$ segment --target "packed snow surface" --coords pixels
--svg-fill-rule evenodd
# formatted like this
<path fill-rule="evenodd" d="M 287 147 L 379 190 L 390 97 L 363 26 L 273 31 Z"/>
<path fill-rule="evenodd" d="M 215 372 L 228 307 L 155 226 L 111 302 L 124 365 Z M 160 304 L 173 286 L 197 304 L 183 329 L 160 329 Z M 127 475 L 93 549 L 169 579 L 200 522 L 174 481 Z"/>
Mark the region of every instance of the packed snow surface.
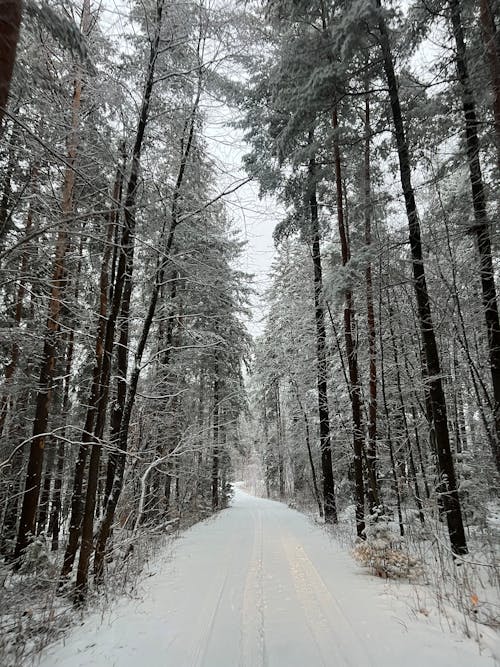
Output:
<path fill-rule="evenodd" d="M 42 655 L 42 667 L 130 667 L 238 667 L 317 667 L 369 666 L 386 667 L 479 667 L 496 664 L 492 658 L 481 654 L 475 642 L 446 632 L 418 613 L 414 613 L 388 589 L 387 584 L 363 571 L 328 535 L 324 529 L 281 503 L 255 498 L 237 489 L 232 506 L 215 517 L 191 528 L 175 544 L 173 552 L 155 562 L 150 577 L 143 582 L 137 599 L 120 600 L 106 615 L 95 615 Z"/>

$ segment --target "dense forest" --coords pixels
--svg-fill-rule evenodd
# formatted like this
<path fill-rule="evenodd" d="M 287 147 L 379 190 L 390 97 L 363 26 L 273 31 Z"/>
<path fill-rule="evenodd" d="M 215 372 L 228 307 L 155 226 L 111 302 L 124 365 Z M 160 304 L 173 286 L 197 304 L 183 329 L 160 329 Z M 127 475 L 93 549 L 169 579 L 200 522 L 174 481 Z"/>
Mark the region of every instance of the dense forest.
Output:
<path fill-rule="evenodd" d="M 165 524 L 186 512 L 198 518 L 225 505 L 231 472 L 225 442 L 237 439 L 238 418 L 243 408 L 242 361 L 249 356 L 249 338 L 242 321 L 248 302 L 248 278 L 235 267 L 242 247 L 228 219 L 203 137 L 203 100 L 216 73 L 218 56 L 212 44 L 214 31 L 223 40 L 222 17 L 195 3 L 152 3 L 130 7 L 129 30 L 112 45 L 101 28 L 119 9 L 105 13 L 97 3 L 85 2 L 32 12 L 27 6 L 3 129 L 2 230 L 3 373 L 0 424 L 2 435 L 2 551 L 19 569 L 38 535 L 50 541 L 50 548 L 61 553 L 61 582 L 75 572 L 77 596 L 83 596 L 89 577 L 102 578 L 115 524 L 136 530 L 143 524 Z"/>
<path fill-rule="evenodd" d="M 35 575 L 41 552 L 57 570 L 57 589 L 79 604 L 106 579 L 108 569 L 123 562 L 143 537 L 203 519 L 230 503 L 232 480 L 250 474 L 260 493 L 313 510 L 328 525 L 347 519 L 360 541 L 384 518 L 394 522 L 401 537 L 417 528 L 438 536 L 451 562 L 463 560 L 478 532 L 489 530 L 497 505 L 500 474 L 500 330 L 497 295 L 500 189 L 500 11 L 497 0 L 414 0 L 410 2 L 307 0 L 226 1 L 207 0 L 1 1 L 0 6 L 0 304 L 0 548 L 3 566 L 13 577 Z M 226 199 L 251 178 L 283 214 L 274 231 L 275 249 L 260 335 L 250 336 L 248 322 L 257 302 L 251 276 L 242 269 L 246 245 Z M 226 141 L 245 136 L 244 176 L 221 175 L 206 128 L 214 112 L 213 100 L 231 112 Z"/>
<path fill-rule="evenodd" d="M 354 502 L 357 537 L 364 537 L 367 519 L 389 511 L 398 518 L 401 536 L 405 532 L 403 508 L 412 505 L 423 525 L 430 514 L 446 524 L 453 554 L 467 554 L 466 525 L 486 521 L 488 501 L 495 499 L 499 476 L 500 335 L 495 277 L 497 236 L 500 117 L 499 46 L 495 7 L 483 2 L 480 7 L 454 2 L 386 8 L 374 3 L 276 2 L 267 7 L 272 55 L 250 73 L 250 89 L 242 103 L 251 151 L 245 161 L 264 192 L 275 193 L 287 211 L 274 233 L 277 248 L 264 335 L 257 343 L 255 356 L 256 390 L 255 402 L 264 448 L 267 485 L 282 497 L 307 485 L 327 522 L 336 523 L 339 508 Z"/>

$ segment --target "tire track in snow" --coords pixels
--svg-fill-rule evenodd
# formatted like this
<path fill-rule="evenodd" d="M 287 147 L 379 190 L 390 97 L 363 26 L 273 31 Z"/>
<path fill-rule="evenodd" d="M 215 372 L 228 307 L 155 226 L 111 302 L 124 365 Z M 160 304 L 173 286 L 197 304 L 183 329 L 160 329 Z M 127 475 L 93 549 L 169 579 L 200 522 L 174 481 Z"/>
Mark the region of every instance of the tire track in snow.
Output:
<path fill-rule="evenodd" d="M 213 631 L 216 619 L 225 590 L 230 571 L 226 568 L 226 572 L 218 593 L 216 605 L 213 609 L 206 632 L 204 633 L 204 637 L 202 641 L 198 646 L 198 650 L 196 653 L 193 663 L 193 667 L 201 667 L 204 663 L 208 648 L 213 635 Z"/>
<path fill-rule="evenodd" d="M 219 568 L 217 574 L 222 573 L 222 578 L 214 576 L 214 584 L 211 588 L 211 593 L 206 595 L 204 604 L 198 618 L 201 627 L 198 632 L 199 640 L 194 647 L 194 654 L 191 661 L 192 667 L 202 667 L 204 663 L 209 646 L 213 636 L 213 632 L 216 620 L 226 588 L 230 572 L 230 564 L 233 559 L 234 547 L 237 539 L 233 536 L 226 548 L 225 553 L 224 565 Z M 216 600 L 215 607 L 212 603 Z M 196 627 L 194 623 L 192 627 Z"/>
<path fill-rule="evenodd" d="M 263 554 L 264 546 L 262 513 L 253 511 L 252 515 L 254 530 L 252 553 L 245 583 L 241 615 L 240 652 L 238 667 L 267 667 L 267 661 L 265 641 L 264 597 L 263 582 Z"/>
<path fill-rule="evenodd" d="M 318 631 L 319 625 L 317 625 L 322 623 L 314 613 L 314 606 L 309 598 L 308 591 L 301 572 L 299 571 L 297 562 L 294 558 L 294 554 L 290 553 L 290 549 L 284 537 L 282 536 L 282 544 L 283 550 L 287 559 L 292 579 L 297 595 L 298 601 L 301 605 L 310 634 L 315 644 L 323 666 L 328 667 L 328 656 L 325 655 L 324 642 Z"/>
<path fill-rule="evenodd" d="M 289 565 L 297 595 L 302 606 L 307 620 L 308 626 L 320 652 L 324 665 L 341 664 L 347 667 L 357 667 L 361 665 L 368 667 L 373 664 L 370 657 L 355 630 L 336 599 L 327 586 L 316 568 L 306 553 L 303 547 L 290 532 L 282 532 L 282 543 Z"/>

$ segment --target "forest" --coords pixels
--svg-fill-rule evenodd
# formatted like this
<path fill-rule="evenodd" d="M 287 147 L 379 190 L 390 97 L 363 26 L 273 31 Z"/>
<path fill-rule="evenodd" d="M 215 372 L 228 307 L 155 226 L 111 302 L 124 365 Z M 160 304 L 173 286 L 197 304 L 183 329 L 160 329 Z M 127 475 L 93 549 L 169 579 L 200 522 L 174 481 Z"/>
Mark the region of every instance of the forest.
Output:
<path fill-rule="evenodd" d="M 53 595 L 79 607 L 116 584 L 131 560 L 142 561 L 151 541 L 189 526 L 231 505 L 234 481 L 242 480 L 256 494 L 291 504 L 335 530 L 345 530 L 362 560 L 373 563 L 370 541 L 391 532 L 390 541 L 421 559 L 425 544 L 439 549 L 439 573 L 454 572 L 472 556 L 483 563 L 489 583 L 499 586 L 500 510 L 500 327 L 498 305 L 500 185 L 500 7 L 497 0 L 101 0 L 4 0 L 0 1 L 0 569 L 5 609 L 3 636 L 20 612 L 20 586 L 36 600 Z M 248 241 L 231 197 L 251 181 L 278 212 L 272 265 L 261 291 L 245 262 Z M 225 170 L 208 128 L 219 113 L 227 144 L 244 142 L 241 169 Z M 498 624 L 498 607 L 488 607 L 488 624 Z"/>

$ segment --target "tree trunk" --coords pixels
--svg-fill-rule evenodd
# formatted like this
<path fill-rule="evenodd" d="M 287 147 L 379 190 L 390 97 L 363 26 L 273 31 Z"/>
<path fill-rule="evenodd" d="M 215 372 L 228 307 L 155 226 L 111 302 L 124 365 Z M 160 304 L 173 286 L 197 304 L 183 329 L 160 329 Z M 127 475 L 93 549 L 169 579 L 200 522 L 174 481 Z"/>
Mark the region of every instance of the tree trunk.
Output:
<path fill-rule="evenodd" d="M 116 281 L 113 287 L 113 300 L 110 314 L 105 325 L 104 345 L 99 358 L 96 354 L 96 368 L 100 366 L 97 396 L 95 404 L 95 420 L 92 446 L 90 456 L 86 494 L 82 521 L 80 555 L 78 563 L 75 597 L 77 602 L 83 601 L 87 580 L 89 564 L 94 542 L 94 520 L 96 513 L 96 496 L 98 488 L 103 436 L 106 420 L 111 377 L 112 359 L 116 329 L 120 313 L 125 315 L 126 323 L 122 322 L 121 337 L 125 336 L 128 343 L 128 320 L 132 290 L 132 279 L 134 250 L 133 229 L 135 229 L 135 216 L 132 224 L 131 218 L 125 223 L 120 246 L 120 257 L 116 274 Z M 110 255 L 108 251 L 103 260 L 102 274 L 103 280 L 101 295 L 101 310 L 105 313 L 108 309 L 108 272 Z M 136 181 L 135 181 L 132 201 L 127 191 L 125 214 L 126 221 L 128 206 L 135 206 Z M 121 188 L 121 171 L 120 169 L 115 182 L 115 190 Z M 127 360 L 127 346 L 120 350 Z M 108 232 L 108 236 L 112 238 L 112 227 Z M 129 180 L 128 191 L 130 186 L 131 175 Z"/>
<path fill-rule="evenodd" d="M 352 290 L 348 287 L 345 291 L 344 322 L 344 334 L 349 374 L 349 391 L 352 411 L 353 429 L 354 474 L 355 478 L 356 528 L 358 537 L 364 538 L 365 523 L 364 512 L 363 446 L 363 432 L 361 420 L 361 402 L 355 333 L 355 317 Z M 342 184 L 342 176 L 340 150 L 338 135 L 339 130 L 336 104 L 333 113 L 333 146 L 335 170 L 337 210 L 338 225 L 342 258 L 342 265 L 346 266 L 350 260 L 350 251 L 349 240 L 344 220 L 344 210 Z"/>
<path fill-rule="evenodd" d="M 57 551 L 59 547 L 59 534 L 61 521 L 62 499 L 62 487 L 64 471 L 65 455 L 65 447 L 63 442 L 60 442 L 57 449 L 56 464 L 54 480 L 54 485 L 52 497 L 52 504 L 48 531 L 51 538 L 51 551 Z"/>
<path fill-rule="evenodd" d="M 445 397 L 442 384 L 440 363 L 433 323 L 430 303 L 425 274 L 420 225 L 412 184 L 410 158 L 403 122 L 397 81 L 395 73 L 388 31 L 384 18 L 380 15 L 379 20 L 380 43 L 388 86 L 399 160 L 400 174 L 409 228 L 409 237 L 412 260 L 413 280 L 424 349 L 429 377 L 429 394 L 431 399 L 440 475 L 446 489 L 443 497 L 451 545 L 453 553 L 458 555 L 468 553 L 454 466 L 450 445 Z M 381 7 L 380 0 L 376 0 L 377 6 Z"/>
<path fill-rule="evenodd" d="M 276 423 L 278 466 L 279 498 L 282 502 L 285 498 L 285 479 L 284 464 L 283 441 L 283 426 L 281 412 L 281 405 L 279 381 L 277 378 L 274 383 L 275 397 L 275 403 Z"/>
<path fill-rule="evenodd" d="M 72 496 L 69 538 L 66 549 L 61 574 L 63 580 L 70 574 L 76 557 L 82 524 L 83 516 L 83 491 L 85 472 L 90 445 L 94 440 L 94 430 L 99 404 L 103 378 L 102 374 L 104 357 L 106 352 L 111 353 L 114 334 L 112 316 L 106 321 L 108 310 L 109 268 L 113 235 L 118 223 L 118 209 L 121 199 L 124 165 L 118 167 L 114 183 L 112 208 L 107 217 L 107 233 L 106 244 L 102 260 L 99 284 L 99 306 L 95 348 L 94 367 L 81 443 L 75 467 Z M 113 294 L 116 299 L 122 298 L 120 293 L 115 287 Z M 113 300 L 115 310 L 119 308 Z"/>
<path fill-rule="evenodd" d="M 20 350 L 17 341 L 13 341 L 11 348 L 11 352 L 10 361 L 7 365 L 4 372 L 3 394 L 0 400 L 0 438 L 3 432 L 10 398 L 8 388 L 14 376 L 18 363 Z M 14 312 L 14 321 L 18 327 L 22 321 L 24 300 L 26 292 L 26 274 L 29 263 L 29 246 L 25 245 L 20 264 L 19 272 L 20 276 Z M 33 225 L 33 205 L 30 201 L 26 220 L 25 233 L 25 237 L 28 238 Z M 32 193 L 34 193 L 38 176 L 39 165 L 36 163 L 31 170 L 30 179 L 32 187 Z"/>
<path fill-rule="evenodd" d="M 46 328 L 41 363 L 36 407 L 24 495 L 15 553 L 15 557 L 19 558 L 28 544 L 30 535 L 34 535 L 41 480 L 42 469 L 51 395 L 56 359 L 62 300 L 66 283 L 65 276 L 65 259 L 69 244 L 68 228 L 70 216 L 73 210 L 73 194 L 75 178 L 74 167 L 77 155 L 82 85 L 82 68 L 77 67 L 74 84 L 71 114 L 71 124 L 67 142 L 67 155 L 62 197 L 62 208 L 63 218 L 57 237 Z M 90 25 L 90 0 L 84 0 L 81 18 L 81 27 L 83 34 L 87 35 Z"/>
<path fill-rule="evenodd" d="M 201 366 L 199 373 L 199 382 L 198 405 L 197 418 L 198 438 L 198 449 L 196 458 L 197 462 L 196 466 L 195 491 L 193 502 L 195 511 L 198 508 L 199 500 L 202 496 L 202 478 L 203 444 L 203 431 L 205 407 L 204 397 L 205 389 L 205 375 L 204 368 Z"/>
<path fill-rule="evenodd" d="M 400 411 L 400 419 L 403 426 L 403 436 L 408 457 L 411 481 L 413 481 L 415 499 L 420 521 L 424 525 L 425 520 L 422 501 L 412 449 L 410 433 L 406 414 L 406 410 L 402 387 L 398 349 L 395 337 L 392 319 L 392 309 L 390 305 L 388 307 L 388 321 L 393 353 L 394 365 L 396 377 L 396 382 Z"/>
<path fill-rule="evenodd" d="M 112 489 L 116 468 L 118 453 L 115 449 L 118 445 L 121 417 L 125 406 L 127 387 L 128 355 L 130 303 L 132 294 L 132 265 L 130 265 L 126 275 L 126 283 L 124 288 L 118 326 L 119 332 L 116 354 L 116 393 L 115 402 L 112 409 L 110 423 L 110 433 L 111 449 L 108 460 L 106 474 L 105 491 L 103 505 L 106 506 Z"/>
<path fill-rule="evenodd" d="M 271 496 L 271 478 L 269 462 L 269 448 L 270 444 L 269 429 L 266 401 L 267 399 L 265 391 L 262 402 L 262 417 L 265 447 L 264 452 L 265 478 L 266 496 L 269 500 Z"/>
<path fill-rule="evenodd" d="M 213 388 L 213 429 L 212 462 L 211 479 L 212 501 L 212 509 L 215 513 L 219 508 L 219 461 L 220 457 L 219 440 L 219 421 L 220 397 L 219 364 L 217 354 L 215 355 L 215 376 Z"/>
<path fill-rule="evenodd" d="M 379 503 L 378 496 L 376 463 L 377 455 L 376 441 L 377 437 L 377 366 L 376 333 L 373 297 L 372 260 L 369 256 L 365 272 L 367 315 L 368 346 L 369 360 L 369 385 L 367 442 L 366 455 L 369 482 L 367 493 L 367 498 L 370 512 Z M 371 137 L 370 118 L 369 81 L 366 80 L 365 85 L 364 158 L 364 223 L 365 243 L 368 250 L 372 243 L 371 223 L 372 219 L 371 180 L 370 141 Z"/>
<path fill-rule="evenodd" d="M 2 5 L 0 17 L 0 129 L 3 123 L 4 111 L 7 106 L 11 79 L 14 67 L 22 14 L 23 6 L 22 0 L 2 0 Z"/>
<path fill-rule="evenodd" d="M 176 229 L 179 223 L 179 201 L 181 194 L 187 165 L 191 152 L 194 137 L 196 120 L 201 94 L 201 69 L 197 93 L 192 110 L 187 137 L 183 137 L 181 144 L 181 158 L 172 200 L 171 211 L 171 222 L 162 256 L 158 260 L 147 313 L 145 318 L 135 354 L 134 367 L 131 374 L 127 396 L 120 423 L 119 446 L 119 454 L 116 464 L 116 470 L 113 486 L 99 530 L 94 563 L 94 573 L 99 579 L 102 575 L 105 551 L 115 512 L 122 490 L 128 444 L 128 432 L 135 401 L 138 383 L 141 371 L 141 363 L 155 314 L 161 287 L 164 283 L 166 270 L 169 262 Z M 156 44 L 155 54 L 158 48 L 163 0 L 159 0 L 157 18 L 158 40 Z M 153 71 L 151 75 L 151 85 L 154 79 Z M 131 208 L 127 207 L 131 213 Z"/>
<path fill-rule="evenodd" d="M 56 449 L 55 443 L 52 442 L 45 457 L 45 469 L 43 479 L 43 484 L 41 488 L 40 500 L 38 508 L 38 516 L 36 528 L 36 534 L 39 535 L 46 532 L 47 522 L 50 512 L 50 507 L 49 507 L 51 492 L 51 484 L 54 473 L 53 469 L 54 465 Z"/>
<path fill-rule="evenodd" d="M 462 103 L 465 125 L 465 134 L 475 223 L 473 229 L 476 239 L 479 256 L 479 270 L 482 293 L 482 302 L 487 331 L 491 377 L 493 390 L 493 413 L 496 436 L 492 453 L 497 470 L 500 474 L 500 326 L 489 227 L 486 206 L 486 200 L 480 162 L 480 149 L 478 133 L 479 124 L 476 111 L 476 106 L 469 75 L 464 34 L 461 17 L 459 0 L 450 0 L 451 19 L 456 48 L 456 66 L 462 92 Z"/>
<path fill-rule="evenodd" d="M 107 463 L 103 502 L 103 508 L 105 508 L 111 491 L 115 472 L 117 454 L 115 450 L 118 440 L 121 416 L 126 396 L 128 364 L 129 320 L 129 314 L 132 289 L 133 258 L 129 256 L 125 272 L 125 281 L 117 324 L 118 330 L 118 343 L 116 351 L 116 394 L 110 417 L 110 450 Z M 114 304 L 118 254 L 122 252 L 119 246 L 119 212 L 115 217 L 112 232 L 114 239 L 110 275 L 109 301 Z M 115 182 L 115 199 L 121 205 L 123 193 L 123 180 L 126 167 L 125 143 L 122 147 L 122 167 Z"/>
<path fill-rule="evenodd" d="M 483 40 L 490 70 L 490 75 L 493 99 L 493 106 L 494 124 L 497 153 L 497 166 L 499 176 L 500 174 L 500 53 L 500 42 L 494 16 L 494 9 L 490 0 L 479 0 L 480 12 L 480 18 Z"/>
<path fill-rule="evenodd" d="M 419 460 L 420 468 L 425 490 L 427 500 L 431 499 L 430 498 L 430 490 L 428 482 L 427 477 L 422 451 L 419 434 L 418 427 L 417 415 L 417 411 L 414 405 L 412 405 L 411 409 L 414 431 L 415 443 Z"/>
<path fill-rule="evenodd" d="M 22 486 L 22 479 L 24 464 L 24 457 L 22 449 L 18 449 L 14 454 L 11 460 L 11 466 L 12 473 L 6 486 L 5 495 L 5 508 L 3 516 L 3 524 L 0 533 L 0 553 L 6 556 L 7 559 L 11 559 L 13 554 L 12 543 L 15 539 L 18 515 L 19 499 Z M 17 405 L 26 405 L 27 395 L 18 397 Z M 18 423 L 16 430 L 20 430 Z"/>
<path fill-rule="evenodd" d="M 300 399 L 298 388 L 294 381 L 292 383 L 299 408 L 303 416 L 305 430 L 306 444 L 311 472 L 314 496 L 317 503 L 320 517 L 323 517 L 323 508 L 320 494 L 317 482 L 317 475 L 311 448 L 310 437 L 310 432 L 309 421 L 306 410 L 303 405 Z"/>
<path fill-rule="evenodd" d="M 9 142 L 7 164 L 5 168 L 2 185 L 2 195 L 0 201 L 0 252 L 3 252 L 5 245 L 5 239 L 13 224 L 13 208 L 11 205 L 13 201 L 12 192 L 12 179 L 14 168 L 18 158 L 17 152 L 19 141 L 19 133 L 14 125 Z"/>
<path fill-rule="evenodd" d="M 51 508 L 48 530 L 52 537 L 51 546 L 51 551 L 57 551 L 59 543 L 59 536 L 60 516 L 62 505 L 61 493 L 62 491 L 65 455 L 65 445 L 62 438 L 57 446 L 57 456 L 55 456 L 56 467 L 53 476 L 54 481 Z M 70 408 L 70 390 L 71 384 L 70 380 L 72 371 L 75 336 L 75 327 L 71 326 L 67 335 L 66 357 L 64 369 L 63 393 L 61 407 L 61 414 L 65 420 Z M 84 238 L 82 234 L 80 239 L 79 250 L 79 260 L 75 280 L 74 299 L 75 303 L 78 302 L 80 286 Z M 61 434 L 64 439 L 66 432 L 66 423 Z"/>
<path fill-rule="evenodd" d="M 311 220 L 312 256 L 314 271 L 314 289 L 316 338 L 317 374 L 318 406 L 321 456 L 325 522 L 330 524 L 337 523 L 337 514 L 332 463 L 327 379 L 328 375 L 328 368 L 326 350 L 326 336 L 323 297 L 322 270 L 320 244 L 320 237 L 316 188 L 316 162 L 313 156 L 309 162 L 309 205 Z"/>
<path fill-rule="evenodd" d="M 379 326 L 379 343 L 381 371 L 381 384 L 382 398 L 386 424 L 387 438 L 387 442 L 389 450 L 394 493 L 395 494 L 400 534 L 402 538 L 405 532 L 404 527 L 402 514 L 401 497 L 399 486 L 399 481 L 392 437 L 391 418 L 386 393 L 384 355 L 384 349 L 382 333 L 382 328 Z M 379 321 L 382 321 L 382 293 L 380 289 L 379 294 Z"/>

